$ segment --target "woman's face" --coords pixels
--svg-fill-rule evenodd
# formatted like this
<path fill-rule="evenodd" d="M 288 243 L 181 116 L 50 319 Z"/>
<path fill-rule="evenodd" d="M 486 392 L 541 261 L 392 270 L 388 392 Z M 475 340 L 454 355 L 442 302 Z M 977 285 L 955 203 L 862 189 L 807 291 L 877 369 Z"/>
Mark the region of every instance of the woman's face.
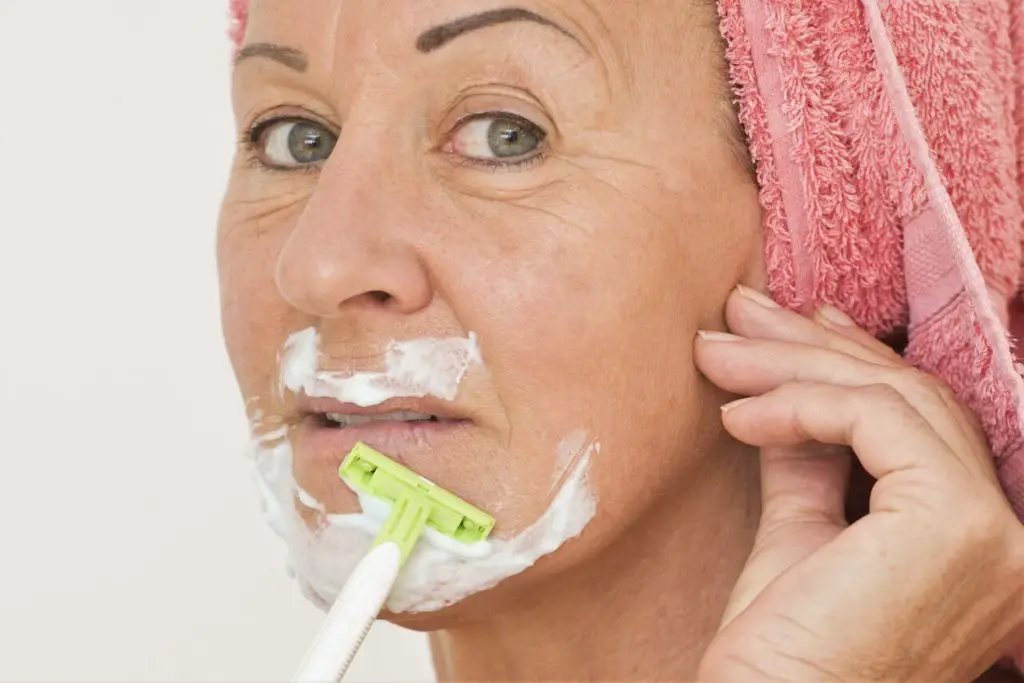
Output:
<path fill-rule="evenodd" d="M 278 386 L 280 347 L 295 332 L 315 326 L 320 336 L 320 367 L 345 374 L 381 369 L 390 341 L 476 336 L 483 362 L 469 366 L 454 400 L 407 398 L 387 406 L 445 417 L 388 438 L 388 453 L 435 482 L 496 515 L 498 538 L 534 523 L 550 503 L 571 446 L 596 445 L 587 476 L 598 510 L 580 538 L 477 604 L 591 559 L 711 456 L 722 442 L 717 397 L 692 365 L 692 340 L 698 328 L 722 328 L 721 307 L 736 282 L 758 283 L 761 264 L 758 201 L 735 129 L 713 5 L 675 0 L 514 0 L 335 0 L 253 0 L 245 46 L 234 72 L 233 98 L 241 139 L 221 217 L 219 243 L 223 322 L 229 354 L 256 431 L 291 426 L 295 480 L 332 513 L 357 509 L 356 499 L 335 474 L 345 452 L 325 452 L 316 431 L 333 428 L 322 414 L 349 408 L 319 404 Z"/>

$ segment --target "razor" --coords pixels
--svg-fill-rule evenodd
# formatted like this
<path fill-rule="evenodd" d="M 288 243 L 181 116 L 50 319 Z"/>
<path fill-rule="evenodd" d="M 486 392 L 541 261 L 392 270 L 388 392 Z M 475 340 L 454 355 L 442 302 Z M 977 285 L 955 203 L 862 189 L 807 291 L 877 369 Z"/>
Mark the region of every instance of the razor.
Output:
<path fill-rule="evenodd" d="M 369 552 L 356 567 L 334 602 L 317 636 L 292 680 L 298 682 L 340 681 L 381 610 L 403 566 L 428 528 L 466 545 L 486 540 L 496 523 L 493 517 L 363 443 L 358 443 L 348 454 L 339 468 L 339 476 L 356 491 L 390 504 L 390 511 Z"/>
<path fill-rule="evenodd" d="M 352 449 L 339 468 L 339 476 L 357 491 L 391 504 L 391 511 L 373 544 L 374 548 L 384 543 L 393 543 L 399 547 L 403 564 L 408 558 L 420 537 L 428 527 L 461 543 L 470 544 L 486 540 L 496 523 L 493 517 L 363 443 L 359 443 Z"/>

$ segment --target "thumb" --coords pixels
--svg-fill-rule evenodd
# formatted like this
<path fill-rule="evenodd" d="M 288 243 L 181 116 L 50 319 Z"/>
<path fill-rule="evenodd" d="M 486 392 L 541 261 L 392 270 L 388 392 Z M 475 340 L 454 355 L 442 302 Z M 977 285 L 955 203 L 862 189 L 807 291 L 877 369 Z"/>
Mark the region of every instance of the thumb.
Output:
<path fill-rule="evenodd" d="M 750 605 L 778 576 L 833 539 L 846 527 L 845 500 L 851 470 L 852 452 L 845 447 L 809 443 L 797 446 L 763 447 L 760 453 L 762 501 L 761 518 L 753 549 L 730 598 L 720 628 L 724 629 L 733 619 L 745 611 Z"/>

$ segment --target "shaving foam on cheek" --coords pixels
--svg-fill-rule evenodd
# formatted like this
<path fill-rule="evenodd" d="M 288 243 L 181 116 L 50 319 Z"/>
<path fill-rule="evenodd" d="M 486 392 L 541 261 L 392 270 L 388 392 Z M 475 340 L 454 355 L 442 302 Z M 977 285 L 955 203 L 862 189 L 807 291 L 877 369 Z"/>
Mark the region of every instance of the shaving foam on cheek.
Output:
<path fill-rule="evenodd" d="M 592 456 L 600 451 L 599 443 L 591 442 L 575 455 L 575 463 L 554 499 L 539 519 L 522 532 L 508 539 L 497 539 L 481 542 L 464 550 L 452 547 L 460 544 L 441 536 L 444 546 L 431 538 L 421 543 L 410 559 L 408 568 L 400 577 L 387 606 L 395 612 L 420 612 L 438 610 L 473 594 L 491 588 L 503 580 L 529 568 L 540 558 L 555 551 L 568 541 L 580 534 L 596 513 L 596 499 L 586 479 Z"/>
<path fill-rule="evenodd" d="M 328 397 L 364 407 L 380 404 L 391 398 L 432 396 L 446 400 L 454 400 L 464 376 L 470 365 L 482 362 L 476 336 L 471 332 L 467 338 L 429 338 L 390 342 L 384 357 L 385 370 L 376 372 L 358 372 L 350 375 L 318 370 L 320 338 L 316 329 L 311 327 L 291 335 L 285 343 L 279 361 L 281 369 L 281 387 L 295 393 L 303 392 L 311 397 Z"/>
<path fill-rule="evenodd" d="M 592 457 L 600 452 L 600 445 L 592 440 L 584 443 L 571 459 L 570 469 L 548 508 L 537 521 L 523 531 L 507 539 L 493 539 L 468 546 L 428 529 L 408 560 L 386 604 L 393 612 L 425 612 L 437 610 L 491 587 L 529 567 L 580 534 L 596 513 L 596 498 L 586 479 Z M 306 597 L 324 610 L 329 608 L 359 561 L 365 556 L 388 515 L 390 507 L 386 502 L 360 494 L 360 514 L 322 514 L 324 506 L 298 487 L 291 476 L 291 448 L 286 440 L 271 441 L 265 438 L 254 441 L 255 480 L 264 500 L 264 512 L 271 527 L 286 541 L 289 551 L 289 571 Z M 321 513 L 321 525 L 315 529 L 308 528 L 296 510 L 296 503 Z M 578 439 L 576 434 L 562 444 Z"/>
<path fill-rule="evenodd" d="M 526 570 L 542 557 L 555 551 L 569 540 L 579 535 L 596 513 L 596 500 L 585 478 L 592 456 L 600 451 L 600 445 L 591 441 L 574 455 L 572 468 L 552 502 L 540 518 L 524 531 L 508 539 L 494 539 L 467 546 L 429 529 L 411 555 L 386 604 L 392 612 L 424 612 L 438 610 L 473 594 L 490 588 L 505 579 Z M 366 535 L 362 545 L 368 544 L 380 530 L 391 508 L 383 501 L 359 495 L 362 513 L 327 515 L 328 527 L 320 531 L 321 537 L 336 548 L 337 541 L 331 538 L 350 539 L 358 531 Z M 313 563 L 306 567 L 312 588 L 328 604 L 342 587 L 347 576 L 335 574 L 338 566 L 322 555 L 308 558 Z"/>

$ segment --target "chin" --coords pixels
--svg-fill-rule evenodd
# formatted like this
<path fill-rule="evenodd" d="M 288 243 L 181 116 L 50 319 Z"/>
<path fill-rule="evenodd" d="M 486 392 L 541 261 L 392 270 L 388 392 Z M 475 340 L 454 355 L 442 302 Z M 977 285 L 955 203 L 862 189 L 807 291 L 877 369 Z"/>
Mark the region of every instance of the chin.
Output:
<path fill-rule="evenodd" d="M 430 632 L 454 629 L 476 622 L 493 619 L 504 612 L 512 610 L 517 604 L 522 605 L 524 588 L 521 584 L 531 584 L 530 569 L 523 574 L 508 578 L 496 586 L 466 597 L 453 604 L 438 610 L 421 612 L 393 612 L 387 609 L 381 613 L 380 618 L 400 627 L 419 632 Z"/>
<path fill-rule="evenodd" d="M 543 557 L 521 573 L 508 577 L 490 588 L 472 594 L 439 610 L 419 612 L 393 612 L 385 609 L 380 618 L 401 627 L 420 632 L 427 632 L 454 629 L 471 624 L 495 619 L 511 613 L 529 611 L 538 607 L 551 606 L 553 600 L 573 594 L 574 587 L 579 589 L 581 576 L 590 573 L 596 553 L 600 553 L 603 546 L 595 543 L 592 537 L 574 539 L 551 554 Z"/>
<path fill-rule="evenodd" d="M 427 633 L 458 628 L 477 620 L 459 615 L 458 607 L 454 606 L 436 612 L 416 613 L 395 613 L 388 611 L 384 611 L 379 618 L 402 628 L 423 633 Z"/>

